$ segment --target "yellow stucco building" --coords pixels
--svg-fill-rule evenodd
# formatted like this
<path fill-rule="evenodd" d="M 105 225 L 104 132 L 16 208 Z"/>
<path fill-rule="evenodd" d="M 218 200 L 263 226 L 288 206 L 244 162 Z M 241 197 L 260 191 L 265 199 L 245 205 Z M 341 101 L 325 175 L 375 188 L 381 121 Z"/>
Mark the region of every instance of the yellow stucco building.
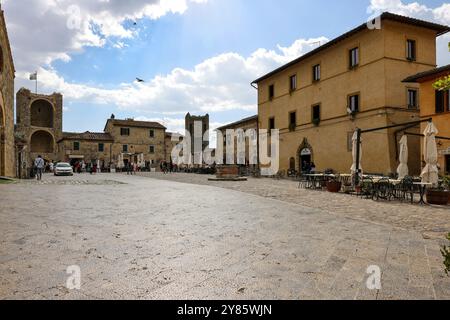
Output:
<path fill-rule="evenodd" d="M 438 136 L 446 139 L 437 139 L 438 153 L 438 161 L 440 168 L 440 174 L 450 175 L 450 139 L 450 125 L 450 90 L 440 91 L 434 89 L 433 85 L 437 80 L 450 75 L 450 64 L 436 69 L 414 75 L 404 80 L 407 83 L 419 83 L 420 85 L 419 97 L 420 105 L 420 115 L 422 119 L 432 118 L 435 125 L 439 131 Z M 422 124 L 421 132 L 424 132 L 427 123 Z M 423 144 L 422 146 L 422 155 L 423 153 Z"/>
<path fill-rule="evenodd" d="M 5 22 L 4 13 L 0 6 L 0 176 L 6 176 L 11 177 L 15 176 L 15 149 L 14 126 L 14 86 L 15 70 L 7 31 Z"/>
<path fill-rule="evenodd" d="M 418 85 L 413 83 L 406 84 L 401 81 L 410 75 L 436 68 L 436 37 L 448 32 L 450 27 L 391 14 L 386 12 L 380 16 L 380 28 L 371 28 L 365 23 L 316 49 L 254 81 L 252 85 L 257 85 L 259 125 L 260 129 L 280 129 L 280 170 L 295 169 L 300 172 L 304 161 L 313 161 L 318 170 L 333 169 L 339 172 L 349 172 L 352 163 L 351 142 L 352 133 L 358 128 L 367 129 L 416 121 L 420 118 L 417 100 Z M 363 149 L 362 166 L 365 173 L 394 173 L 398 165 L 395 132 L 399 128 L 364 134 L 363 139 Z M 410 156 L 409 166 L 412 174 L 420 174 L 420 138 L 409 138 Z"/>

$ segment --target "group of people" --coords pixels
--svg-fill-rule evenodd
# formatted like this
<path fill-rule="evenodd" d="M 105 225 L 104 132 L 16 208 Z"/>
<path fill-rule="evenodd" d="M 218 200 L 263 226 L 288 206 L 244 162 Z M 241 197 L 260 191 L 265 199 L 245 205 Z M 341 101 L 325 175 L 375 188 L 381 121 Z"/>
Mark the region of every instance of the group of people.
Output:
<path fill-rule="evenodd" d="M 312 174 L 316 173 L 316 164 L 315 166 L 314 162 L 310 162 L 304 161 L 303 164 L 302 169 L 303 173 L 308 174 Z"/>
<path fill-rule="evenodd" d="M 172 161 L 168 162 L 166 161 L 162 161 L 160 164 L 161 173 L 162 171 L 164 174 L 176 172 L 177 170 L 176 166 L 174 165 Z"/>

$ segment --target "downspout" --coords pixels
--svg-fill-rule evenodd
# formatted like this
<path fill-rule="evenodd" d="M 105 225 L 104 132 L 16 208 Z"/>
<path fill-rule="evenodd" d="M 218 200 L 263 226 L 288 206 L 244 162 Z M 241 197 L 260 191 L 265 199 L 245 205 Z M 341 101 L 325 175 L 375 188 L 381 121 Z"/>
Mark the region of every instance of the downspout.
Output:
<path fill-rule="evenodd" d="M 258 111 L 257 126 L 256 130 L 257 138 L 257 164 L 258 176 L 260 172 L 260 141 L 259 124 L 259 109 Z M 254 84 L 256 83 L 252 82 L 251 85 L 254 89 L 258 90 L 258 87 Z"/>

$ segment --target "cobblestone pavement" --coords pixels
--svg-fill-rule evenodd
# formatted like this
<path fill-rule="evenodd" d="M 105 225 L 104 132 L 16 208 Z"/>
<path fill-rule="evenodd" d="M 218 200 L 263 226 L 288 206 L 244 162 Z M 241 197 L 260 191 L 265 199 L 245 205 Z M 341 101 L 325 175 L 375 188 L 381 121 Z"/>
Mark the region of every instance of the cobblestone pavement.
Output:
<path fill-rule="evenodd" d="M 311 194 L 286 181 L 252 180 L 241 186 L 230 184 L 222 188 L 206 185 L 206 177 L 191 175 L 164 176 L 157 174 L 148 175 L 152 178 L 134 176 L 103 174 L 94 176 L 54 177 L 46 175 L 42 183 L 32 182 L 0 185 L 0 299 L 263 299 L 450 299 L 450 278 L 445 276 L 439 246 L 444 241 L 437 237 L 423 237 L 423 229 L 448 227 L 448 221 L 430 222 L 431 218 L 407 220 L 399 208 L 393 213 L 380 215 L 397 217 L 386 220 L 373 217 L 375 211 L 368 210 L 368 219 L 358 206 L 372 204 L 391 212 L 396 206 L 323 193 Z M 372 265 L 380 266 L 382 273 L 381 290 L 367 290 L 367 268 Z M 81 269 L 81 290 L 68 290 L 66 268 L 77 264 Z M 407 207 L 411 215 L 430 215 L 435 219 L 444 219 L 449 209 Z M 308 205 L 300 204 L 298 199 L 304 199 Z M 187 184 L 167 179 L 191 182 Z M 343 201 L 350 202 L 346 210 Z"/>

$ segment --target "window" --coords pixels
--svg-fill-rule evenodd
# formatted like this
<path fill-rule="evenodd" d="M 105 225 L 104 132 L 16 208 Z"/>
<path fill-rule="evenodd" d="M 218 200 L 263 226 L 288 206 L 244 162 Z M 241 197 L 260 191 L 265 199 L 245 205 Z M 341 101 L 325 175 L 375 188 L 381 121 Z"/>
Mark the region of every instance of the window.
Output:
<path fill-rule="evenodd" d="M 79 151 L 80 149 L 80 142 L 74 142 L 73 145 L 73 150 L 75 151 Z"/>
<path fill-rule="evenodd" d="M 269 124 L 268 126 L 269 134 L 271 130 L 275 129 L 275 118 L 270 118 L 269 120 Z"/>
<path fill-rule="evenodd" d="M 316 125 L 318 125 L 319 124 L 321 119 L 321 114 L 320 105 L 321 104 L 312 106 L 312 122 Z"/>
<path fill-rule="evenodd" d="M 415 89 L 408 89 L 407 96 L 408 94 L 408 109 L 417 109 L 418 107 L 418 91 Z"/>
<path fill-rule="evenodd" d="M 416 60 L 416 41 L 414 40 L 408 39 L 407 42 L 407 47 L 406 49 L 407 53 L 407 57 L 406 55 L 407 60 L 414 61 Z"/>
<path fill-rule="evenodd" d="M 154 138 L 155 137 L 155 133 L 154 130 L 150 130 L 149 133 L 150 138 Z"/>
<path fill-rule="evenodd" d="M 296 90 L 297 88 L 297 75 L 294 75 L 290 77 L 290 92 L 292 92 Z"/>
<path fill-rule="evenodd" d="M 123 152 L 124 153 L 128 153 L 128 145 L 123 145 L 122 153 Z"/>
<path fill-rule="evenodd" d="M 120 131 L 121 136 L 129 136 L 130 134 L 130 129 L 128 128 L 121 128 Z"/>
<path fill-rule="evenodd" d="M 104 143 L 99 143 L 98 146 L 98 152 L 104 152 Z"/>
<path fill-rule="evenodd" d="M 450 96 L 450 90 L 445 90 L 443 91 L 437 90 L 435 91 L 436 101 L 436 105 L 435 109 L 436 113 L 441 113 L 450 111 L 450 99 L 449 94 Z"/>
<path fill-rule="evenodd" d="M 349 64 L 350 68 L 354 68 L 358 66 L 359 64 L 359 47 L 358 47 L 351 49 L 349 52 Z"/>
<path fill-rule="evenodd" d="M 155 152 L 155 148 L 153 145 L 149 147 L 149 152 L 150 154 L 154 154 Z"/>
<path fill-rule="evenodd" d="M 360 99 L 359 94 L 355 94 L 357 95 L 350 95 L 348 98 L 348 106 L 350 113 L 355 113 L 360 111 Z"/>
<path fill-rule="evenodd" d="M 321 77 L 321 68 L 320 64 L 313 66 L 313 82 L 315 82 L 320 81 Z"/>
<path fill-rule="evenodd" d="M 270 85 L 269 88 L 269 100 L 272 100 L 274 98 L 275 94 L 275 90 L 274 85 Z"/>
<path fill-rule="evenodd" d="M 297 125 L 296 122 L 296 112 L 293 112 L 289 113 L 289 130 L 291 131 L 295 131 Z"/>

